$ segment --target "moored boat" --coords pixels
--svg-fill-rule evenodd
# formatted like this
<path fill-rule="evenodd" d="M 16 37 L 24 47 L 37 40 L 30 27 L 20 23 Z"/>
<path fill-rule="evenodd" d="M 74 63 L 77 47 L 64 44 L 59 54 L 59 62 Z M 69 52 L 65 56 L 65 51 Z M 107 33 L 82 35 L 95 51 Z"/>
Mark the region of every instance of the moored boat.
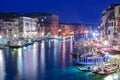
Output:
<path fill-rule="evenodd" d="M 9 47 L 6 46 L 0 46 L 0 49 L 5 49 Z"/>
<path fill-rule="evenodd" d="M 85 72 L 89 71 L 90 67 L 86 67 L 80 68 L 82 67 L 78 67 L 77 66 L 78 70 L 85 71 Z"/>
<path fill-rule="evenodd" d="M 118 65 L 116 65 L 116 66 L 108 68 L 106 68 L 102 70 L 97 72 L 99 74 L 103 75 L 107 75 L 115 73 L 118 69 Z"/>
<path fill-rule="evenodd" d="M 25 46 L 25 41 L 23 40 L 18 40 L 20 41 L 11 42 L 10 41 L 8 45 L 9 47 L 10 48 L 20 48 L 24 46 Z"/>

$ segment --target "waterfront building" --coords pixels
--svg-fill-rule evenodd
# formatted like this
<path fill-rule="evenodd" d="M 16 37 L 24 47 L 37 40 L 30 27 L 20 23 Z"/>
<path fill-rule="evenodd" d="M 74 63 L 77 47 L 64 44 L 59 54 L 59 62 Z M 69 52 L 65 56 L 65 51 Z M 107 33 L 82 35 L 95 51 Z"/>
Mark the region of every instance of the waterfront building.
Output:
<path fill-rule="evenodd" d="M 52 34 L 53 35 L 58 34 L 57 31 L 57 30 L 59 26 L 59 17 L 56 15 L 49 13 L 48 13 L 35 12 L 31 13 L 26 13 L 25 16 L 36 18 L 38 18 L 39 21 L 38 22 L 39 27 L 38 25 L 38 31 L 39 35 L 43 36 L 44 35 Z"/>
<path fill-rule="evenodd" d="M 7 21 L 9 21 L 13 22 L 14 27 L 11 27 L 12 32 L 10 30 L 10 29 L 6 31 L 10 39 L 10 37 L 13 38 L 22 38 L 20 37 L 27 38 L 33 38 L 39 36 L 52 36 L 50 35 L 55 36 L 69 36 L 73 35 L 78 37 L 82 35 L 85 36 L 83 35 L 88 35 L 88 37 L 90 33 L 92 37 L 92 33 L 95 33 L 98 28 L 98 26 L 89 24 L 72 23 L 59 23 L 59 17 L 56 15 L 49 13 L 34 12 L 30 13 L 23 14 L 13 13 L 5 12 L 7 13 L 0 13 L 1 17 L 3 14 L 3 18 L 2 16 L 1 18 Z M 12 33 L 8 34 L 8 32 L 10 32 Z M 12 29 L 13 28 L 15 29 Z"/>
<path fill-rule="evenodd" d="M 87 38 L 90 39 L 94 39 L 98 41 L 100 37 L 100 36 L 99 32 L 100 34 L 100 29 L 98 25 L 94 24 L 85 24 L 84 27 L 84 36 L 85 34 Z"/>
<path fill-rule="evenodd" d="M 106 34 L 107 30 L 107 13 L 105 9 L 102 13 L 102 15 L 100 25 L 100 34 L 101 40 L 107 33 Z"/>
<path fill-rule="evenodd" d="M 101 29 L 101 38 L 102 36 L 103 40 L 107 40 L 109 45 L 118 45 L 119 40 L 120 28 L 119 21 L 120 23 L 119 18 L 120 20 L 120 4 L 110 4 L 108 8 L 107 9 L 103 11 L 100 25 Z"/>
<path fill-rule="evenodd" d="M 16 36 L 14 35 L 15 33 L 15 26 L 13 21 L 4 21 L 4 27 L 6 35 L 8 40 L 13 40 L 11 39 Z"/>
<path fill-rule="evenodd" d="M 69 23 L 60 23 L 59 28 L 59 35 L 63 36 L 67 36 L 74 35 L 75 29 L 75 24 Z"/>
<path fill-rule="evenodd" d="M 21 37 L 22 35 L 20 29 L 20 27 L 19 18 L 14 18 L 13 20 L 15 28 L 13 29 L 15 29 L 14 34 L 15 32 L 14 36 L 15 34 L 15 38 L 17 38 L 17 39 Z"/>
<path fill-rule="evenodd" d="M 4 38 L 9 40 L 12 39 L 18 38 L 19 36 L 18 37 L 19 31 L 19 22 L 18 17 L 22 16 L 22 14 L 21 13 L 13 12 L 0 12 L 0 19 L 2 19 L 2 22 L 0 24 L 3 26 L 1 27 L 3 32 L 4 32 Z"/>
<path fill-rule="evenodd" d="M 89 36 L 89 40 L 91 38 L 92 39 L 93 37 L 93 33 L 98 34 L 99 32 L 98 25 L 90 24 L 86 24 L 72 23 L 60 23 L 59 28 L 60 32 L 58 33 L 63 36 L 68 36 L 73 35 L 77 38 L 83 38 L 87 36 L 88 38 Z M 96 36 L 98 36 L 97 34 Z"/>
<path fill-rule="evenodd" d="M 115 7 L 115 27 L 117 35 L 116 34 L 117 38 L 117 44 L 120 44 L 120 3 L 119 5 Z"/>
<path fill-rule="evenodd" d="M 20 34 L 21 32 L 23 36 L 21 37 L 33 39 L 34 38 L 37 36 L 37 19 L 35 18 L 25 17 L 21 17 L 19 18 L 20 30 Z"/>
<path fill-rule="evenodd" d="M 58 29 L 62 31 L 60 32 L 62 36 L 69 36 L 71 35 L 74 36 L 72 35 L 77 36 L 81 36 L 79 35 L 84 34 L 84 32 L 85 26 L 83 24 L 75 23 L 60 23 L 59 27 L 60 28 Z"/>
<path fill-rule="evenodd" d="M 0 19 L 0 39 L 2 39 L 6 38 L 5 35 L 5 31 L 4 24 L 4 20 L 2 19 Z"/>
<path fill-rule="evenodd" d="M 50 25 L 50 34 L 53 35 L 60 35 L 58 34 L 62 31 L 59 29 L 59 17 L 56 15 L 52 15 L 52 21 Z"/>

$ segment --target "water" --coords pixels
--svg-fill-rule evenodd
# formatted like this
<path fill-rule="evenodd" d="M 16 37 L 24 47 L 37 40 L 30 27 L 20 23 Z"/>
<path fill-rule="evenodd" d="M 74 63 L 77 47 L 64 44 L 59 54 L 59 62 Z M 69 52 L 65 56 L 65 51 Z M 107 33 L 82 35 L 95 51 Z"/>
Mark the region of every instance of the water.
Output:
<path fill-rule="evenodd" d="M 78 70 L 76 65 L 73 61 L 73 58 L 71 54 L 73 50 L 72 41 L 73 40 L 67 40 L 63 39 L 63 41 L 55 40 L 49 40 L 43 41 L 40 43 L 35 43 L 33 44 L 35 45 L 22 48 L 16 49 L 10 49 L 0 50 L 0 80 L 104 80 L 119 80 L 120 78 L 120 73 L 116 73 L 111 75 L 106 76 L 102 75 L 98 75 L 93 73 L 87 72 L 83 72 Z"/>

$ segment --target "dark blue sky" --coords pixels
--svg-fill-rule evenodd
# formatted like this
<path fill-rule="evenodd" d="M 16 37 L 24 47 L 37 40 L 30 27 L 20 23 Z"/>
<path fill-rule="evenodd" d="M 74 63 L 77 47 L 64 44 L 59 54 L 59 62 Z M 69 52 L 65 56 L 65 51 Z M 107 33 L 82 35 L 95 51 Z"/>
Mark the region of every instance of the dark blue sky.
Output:
<path fill-rule="evenodd" d="M 86 23 L 91 24 L 95 23 L 95 24 L 99 23 L 102 11 L 107 8 L 110 3 L 116 3 L 120 2 L 120 0 L 1 0 L 0 3 L 0 11 L 8 11 L 13 12 L 11 11 L 18 12 L 48 12 L 53 13 L 59 15 L 59 19 L 61 22 L 65 22 L 82 23 Z"/>

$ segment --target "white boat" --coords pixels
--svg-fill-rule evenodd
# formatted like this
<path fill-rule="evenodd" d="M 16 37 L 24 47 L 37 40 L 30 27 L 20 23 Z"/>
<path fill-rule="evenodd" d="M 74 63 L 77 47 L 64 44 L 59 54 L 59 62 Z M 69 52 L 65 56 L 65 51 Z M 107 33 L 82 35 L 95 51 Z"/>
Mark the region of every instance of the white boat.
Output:
<path fill-rule="evenodd" d="M 90 70 L 90 67 L 77 67 L 78 69 L 82 71 L 86 71 L 86 72 Z"/>
<path fill-rule="evenodd" d="M 97 66 L 93 67 L 91 67 L 89 71 L 93 73 L 96 73 L 101 70 L 101 68 Z"/>

